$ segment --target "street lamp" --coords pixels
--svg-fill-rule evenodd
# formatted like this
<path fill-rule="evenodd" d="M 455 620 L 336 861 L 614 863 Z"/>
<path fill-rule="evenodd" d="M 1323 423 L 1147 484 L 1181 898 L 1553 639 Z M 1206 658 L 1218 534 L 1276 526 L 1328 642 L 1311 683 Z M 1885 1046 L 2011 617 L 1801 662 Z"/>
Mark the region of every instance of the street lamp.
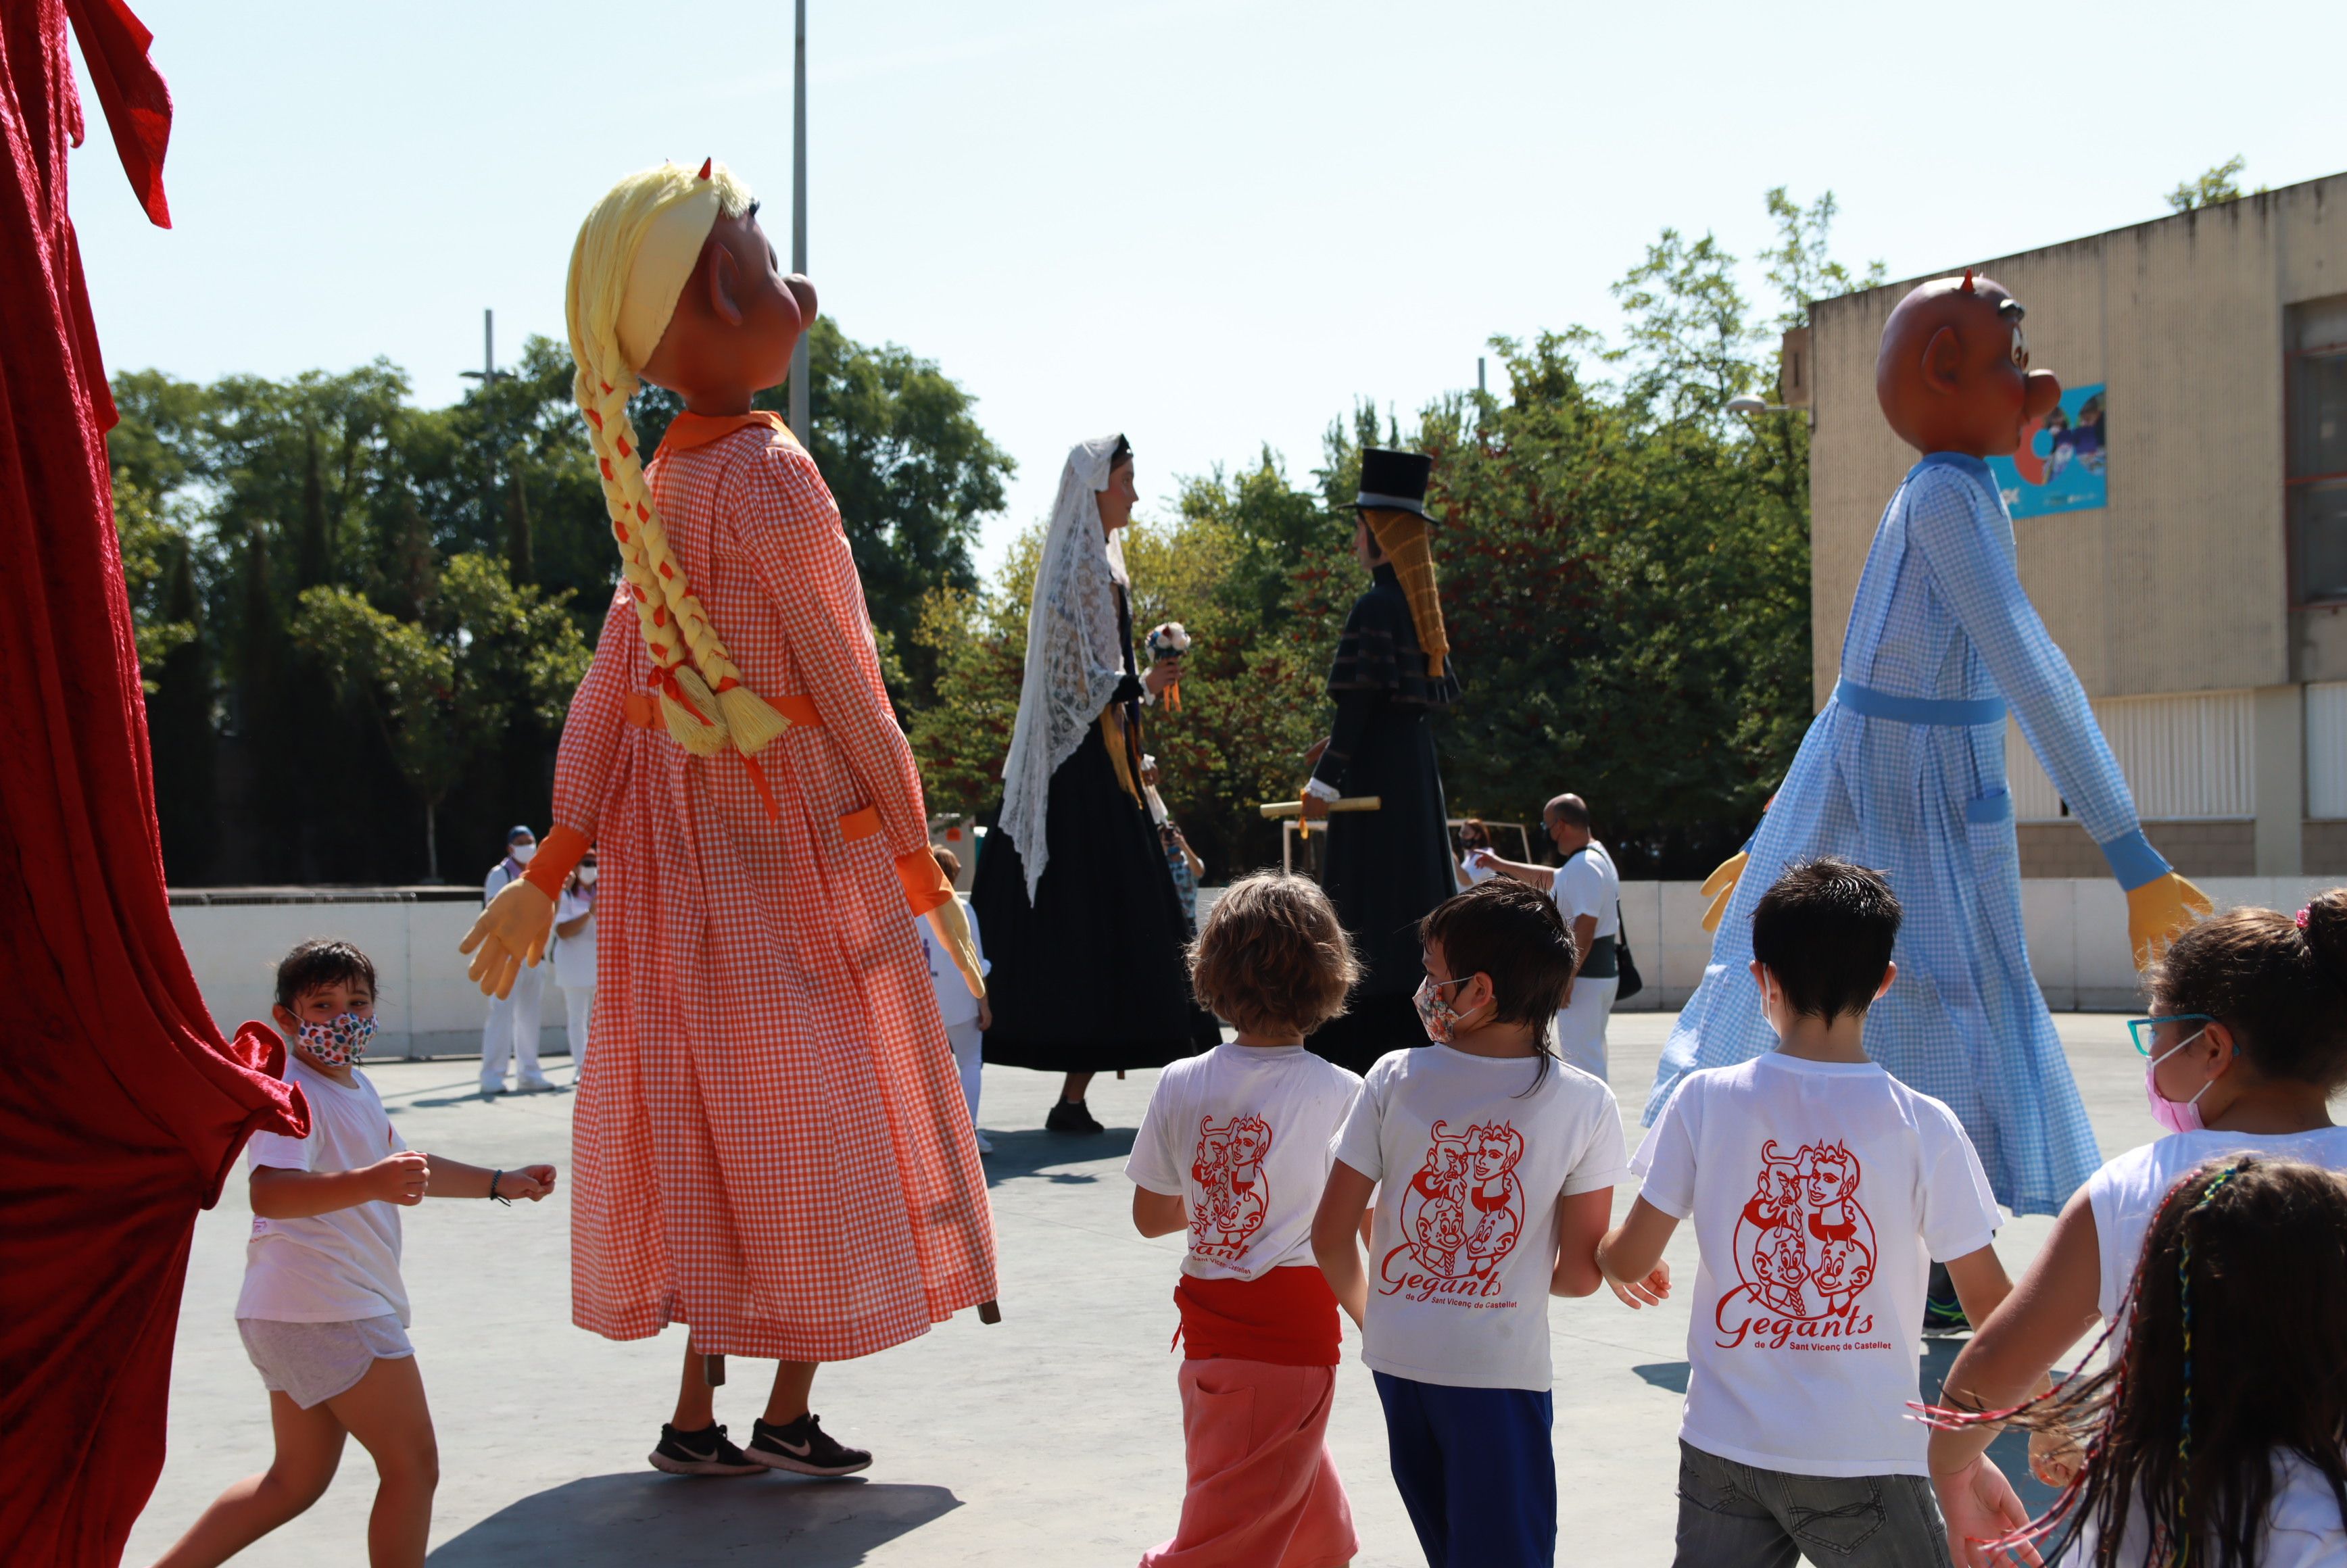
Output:
<path fill-rule="evenodd" d="M 1727 413 L 1743 415 L 1756 415 L 1795 411 L 1788 405 L 1769 404 L 1758 396 L 1748 395 L 1742 395 L 1732 398 L 1725 405 Z"/>

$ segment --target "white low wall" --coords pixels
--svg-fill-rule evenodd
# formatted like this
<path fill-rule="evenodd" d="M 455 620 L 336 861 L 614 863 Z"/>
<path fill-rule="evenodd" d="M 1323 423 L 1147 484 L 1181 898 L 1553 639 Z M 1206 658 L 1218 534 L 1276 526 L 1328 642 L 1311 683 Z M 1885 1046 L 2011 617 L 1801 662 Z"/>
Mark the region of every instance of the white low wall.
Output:
<path fill-rule="evenodd" d="M 208 1008 L 223 1031 L 231 1032 L 241 1020 L 269 1017 L 276 965 L 288 950 L 307 938 L 339 938 L 354 942 L 374 960 L 378 971 L 377 1034 L 369 1052 L 379 1057 L 477 1055 L 487 1004 L 469 979 L 456 947 L 480 910 L 477 897 L 462 900 L 274 903 L 173 904 L 172 918 Z M 541 1054 L 568 1054 L 564 999 L 549 983 L 541 1017 Z"/>
<path fill-rule="evenodd" d="M 466 976 L 456 946 L 477 912 L 477 902 L 438 901 L 175 904 L 172 917 L 209 1009 L 225 1032 L 245 1019 L 267 1019 L 276 962 L 300 940 L 328 936 L 354 941 L 373 958 L 379 974 L 377 1056 L 476 1054 L 486 1005 Z M 2131 1010 L 2143 999 L 2127 948 L 2125 899 L 2114 882 L 2100 879 L 2024 881 L 2024 918 L 2033 967 L 2050 1008 L 2055 1010 Z M 1624 928 L 1646 987 L 1624 1010 L 1676 1009 L 1694 992 L 1708 959 L 1711 941 L 1697 924 L 1705 904 L 1695 882 L 1624 882 Z M 2248 905 L 2294 910 L 2332 882 L 2324 878 L 2205 878 L 2201 884 L 2219 908 Z M 561 997 L 548 985 L 541 1029 L 541 1052 L 559 1056 L 569 1050 Z M 1200 915 L 1210 908 L 1220 889 L 1200 889 Z"/>

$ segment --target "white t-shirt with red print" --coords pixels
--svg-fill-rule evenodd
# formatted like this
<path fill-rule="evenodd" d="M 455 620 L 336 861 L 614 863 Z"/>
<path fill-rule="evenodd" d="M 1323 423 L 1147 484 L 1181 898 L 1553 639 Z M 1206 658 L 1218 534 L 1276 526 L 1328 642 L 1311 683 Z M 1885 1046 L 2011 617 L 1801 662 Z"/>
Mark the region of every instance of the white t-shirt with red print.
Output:
<path fill-rule="evenodd" d="M 1771 1053 L 1735 1066 L 1687 1074 L 1633 1159 L 1646 1203 L 1678 1220 L 1693 1217 L 1701 1258 L 1689 1301 L 1689 1384 L 1680 1438 L 1701 1451 L 1760 1469 L 1816 1476 L 1926 1475 L 1927 1431 L 1909 1409 L 1918 1396 L 1919 1340 L 1930 1261 L 1959 1258 L 1990 1245 L 2000 1218 L 1979 1158 L 1952 1112 L 1870 1063 L 1819 1062 Z"/>
<path fill-rule="evenodd" d="M 1329 1141 L 1360 1090 L 1360 1078 L 1300 1047 L 1257 1047 L 1224 1043 L 1201 1055 L 1176 1061 L 1163 1069 L 1124 1170 L 1133 1183 L 1154 1193 L 1183 1197 L 1190 1216 L 1184 1274 L 1199 1277 L 1250 1280 L 1283 1265 L 1315 1265 L 1310 1229 L 1329 1170 Z"/>
<path fill-rule="evenodd" d="M 1374 1065 L 1333 1149 L 1335 1158 L 1380 1184 L 1374 1205 L 1363 1359 L 1373 1368 L 1399 1378 L 1447 1386 L 1547 1390 L 1552 1382 L 1548 1301 L 1557 1255 L 1558 1199 L 1613 1186 L 1626 1175 L 1618 1105 L 1604 1081 L 1558 1061 L 1484 1057 L 1431 1044 L 1389 1053 Z"/>

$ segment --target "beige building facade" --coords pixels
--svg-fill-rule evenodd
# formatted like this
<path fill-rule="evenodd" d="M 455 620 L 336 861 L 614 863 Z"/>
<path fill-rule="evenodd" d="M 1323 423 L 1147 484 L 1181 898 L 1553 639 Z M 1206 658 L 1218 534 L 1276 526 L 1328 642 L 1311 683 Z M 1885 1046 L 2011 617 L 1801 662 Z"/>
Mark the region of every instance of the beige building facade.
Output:
<path fill-rule="evenodd" d="M 2031 359 L 2073 389 L 2102 385 L 2103 504 L 2015 520 L 2021 580 L 2085 687 L 2131 786 L 2149 839 L 2187 876 L 2347 876 L 2347 173 L 2028 252 L 1972 262 L 2024 303 Z M 1814 685 L 1820 705 L 1837 677 L 1842 635 L 1870 541 L 1888 500 L 1915 457 L 1881 419 L 1873 388 L 1881 328 L 1912 280 L 1815 304 L 1806 343 L 1788 342 L 1811 400 Z M 2106 876 L 2107 867 L 2009 723 L 2007 753 L 2024 876 Z"/>

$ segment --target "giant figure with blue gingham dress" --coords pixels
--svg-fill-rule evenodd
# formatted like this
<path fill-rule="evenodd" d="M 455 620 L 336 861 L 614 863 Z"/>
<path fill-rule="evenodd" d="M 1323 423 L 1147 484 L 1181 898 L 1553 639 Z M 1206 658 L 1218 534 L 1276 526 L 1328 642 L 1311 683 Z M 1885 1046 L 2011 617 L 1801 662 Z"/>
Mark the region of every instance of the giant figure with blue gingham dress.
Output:
<path fill-rule="evenodd" d="M 2017 575 L 2014 526 L 1982 452 L 2009 451 L 2059 393 L 2050 375 L 2028 372 L 2018 304 L 1993 283 L 1967 276 L 1918 288 L 1887 323 L 1877 386 L 1893 426 L 1924 453 L 1891 498 L 1874 536 L 1843 640 L 1839 679 L 1747 852 L 1699 988 L 1682 1010 L 1662 1056 L 1645 1118 L 1651 1123 L 1687 1071 L 1747 1061 L 1774 1043 L 1750 970 L 1752 908 L 1788 866 L 1820 856 L 1840 856 L 1884 872 L 1906 912 L 1894 955 L 1898 978 L 1868 1015 L 1868 1052 L 1901 1081 L 1950 1105 L 1972 1137 L 1999 1201 L 2017 1214 L 2054 1214 L 2100 1162 L 2096 1141 L 2029 961 L 2023 924 L 2017 844 L 2004 758 L 2008 712 L 2127 893 L 2138 958 L 2208 902 L 2146 840 L 2129 791 L 2072 670 L 2031 603 Z"/>

